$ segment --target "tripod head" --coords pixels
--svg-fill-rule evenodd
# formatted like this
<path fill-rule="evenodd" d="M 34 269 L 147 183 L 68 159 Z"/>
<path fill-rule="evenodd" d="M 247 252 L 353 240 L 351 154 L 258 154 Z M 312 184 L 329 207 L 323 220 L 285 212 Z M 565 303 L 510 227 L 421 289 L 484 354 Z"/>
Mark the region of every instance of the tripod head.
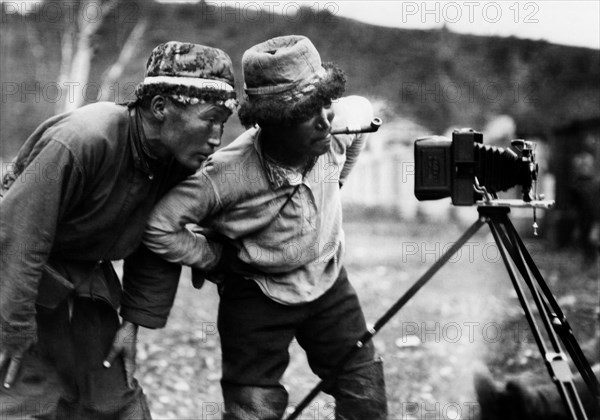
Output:
<path fill-rule="evenodd" d="M 549 209 L 553 207 L 556 201 L 552 200 L 533 200 L 529 202 L 517 199 L 493 199 L 489 200 L 481 200 L 474 203 L 479 207 L 500 207 L 521 208 L 542 209 Z"/>
<path fill-rule="evenodd" d="M 544 200 L 542 194 L 541 199 L 536 199 L 529 201 L 514 199 L 503 199 L 495 198 L 486 191 L 485 187 L 479 187 L 476 177 L 475 180 L 476 185 L 474 187 L 477 193 L 482 194 L 483 199 L 475 202 L 479 209 L 484 208 L 496 208 L 500 207 L 511 208 L 529 208 L 533 210 L 533 225 L 532 223 L 534 237 L 538 235 L 537 214 L 536 209 L 549 209 L 553 207 L 556 201 L 552 200 Z"/>

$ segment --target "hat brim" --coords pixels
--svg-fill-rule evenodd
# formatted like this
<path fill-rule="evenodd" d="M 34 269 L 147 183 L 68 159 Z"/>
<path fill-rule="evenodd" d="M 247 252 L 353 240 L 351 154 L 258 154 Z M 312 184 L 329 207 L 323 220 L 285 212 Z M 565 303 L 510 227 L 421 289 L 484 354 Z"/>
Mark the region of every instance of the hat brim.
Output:
<path fill-rule="evenodd" d="M 144 101 L 145 98 L 151 98 L 157 95 L 162 95 L 172 97 L 184 97 L 195 98 L 204 102 L 209 102 L 224 106 L 233 112 L 237 106 L 237 96 L 236 92 L 231 90 L 209 89 L 204 89 L 192 86 L 164 83 L 156 83 L 148 84 L 140 83 L 136 89 L 135 94 L 139 101 Z"/>

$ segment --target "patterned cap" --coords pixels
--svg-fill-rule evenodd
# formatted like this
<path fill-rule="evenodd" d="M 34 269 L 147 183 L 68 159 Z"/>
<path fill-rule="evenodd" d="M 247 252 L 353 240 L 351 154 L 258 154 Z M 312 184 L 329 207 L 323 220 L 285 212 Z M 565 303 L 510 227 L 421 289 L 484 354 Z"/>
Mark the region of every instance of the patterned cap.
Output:
<path fill-rule="evenodd" d="M 316 88 L 316 84 L 322 81 L 328 77 L 328 72 L 322 65 L 320 55 L 310 40 L 304 36 L 294 35 L 273 38 L 254 46 L 246 51 L 243 56 L 242 61 L 245 83 L 245 91 L 251 99 L 266 96 L 276 96 L 280 99 L 287 101 L 297 100 L 313 92 Z"/>
<path fill-rule="evenodd" d="M 231 58 L 223 51 L 219 49 L 197 44 L 174 41 L 170 41 L 159 45 L 153 50 L 147 62 L 145 76 L 142 84 L 146 86 L 159 84 L 188 87 L 190 97 L 207 96 L 202 94 L 210 93 L 212 97 L 222 98 L 222 105 L 231 109 L 236 107 L 237 102 L 235 98 L 233 68 Z"/>

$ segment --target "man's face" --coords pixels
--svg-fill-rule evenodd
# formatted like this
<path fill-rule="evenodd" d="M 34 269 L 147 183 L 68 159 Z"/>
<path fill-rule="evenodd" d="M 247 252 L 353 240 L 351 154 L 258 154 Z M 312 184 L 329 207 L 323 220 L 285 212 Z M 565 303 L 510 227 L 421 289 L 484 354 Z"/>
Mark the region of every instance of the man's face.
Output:
<path fill-rule="evenodd" d="M 331 129 L 331 122 L 335 115 L 330 103 L 322 108 L 317 113 L 307 120 L 294 125 L 285 130 L 286 134 L 281 136 L 281 140 L 285 142 L 288 150 L 291 156 L 316 157 L 325 153 L 330 149 L 332 138 L 329 133 Z"/>
<path fill-rule="evenodd" d="M 199 168 L 204 160 L 220 145 L 223 127 L 229 116 L 229 112 L 224 108 L 210 103 L 181 106 L 168 99 L 165 105 L 165 117 L 161 129 L 161 140 L 164 146 L 180 164 L 189 169 L 195 170 Z"/>

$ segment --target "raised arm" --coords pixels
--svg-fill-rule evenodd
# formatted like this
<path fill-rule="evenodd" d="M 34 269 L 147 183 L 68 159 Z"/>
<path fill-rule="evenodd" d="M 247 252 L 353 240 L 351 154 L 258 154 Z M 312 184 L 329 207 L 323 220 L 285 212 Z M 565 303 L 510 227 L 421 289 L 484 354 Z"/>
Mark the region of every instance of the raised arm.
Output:
<path fill-rule="evenodd" d="M 347 121 L 351 121 L 353 125 L 363 126 L 368 124 L 373 118 L 373 110 L 371 104 L 366 98 L 358 96 L 351 96 L 342 99 L 339 104 L 339 109 L 336 109 L 336 113 L 341 113 Z M 346 144 L 346 159 L 340 175 L 340 184 L 344 183 L 355 164 L 358 159 L 359 155 L 364 147 L 369 136 L 369 133 L 350 135 L 351 140 L 349 144 Z"/>

